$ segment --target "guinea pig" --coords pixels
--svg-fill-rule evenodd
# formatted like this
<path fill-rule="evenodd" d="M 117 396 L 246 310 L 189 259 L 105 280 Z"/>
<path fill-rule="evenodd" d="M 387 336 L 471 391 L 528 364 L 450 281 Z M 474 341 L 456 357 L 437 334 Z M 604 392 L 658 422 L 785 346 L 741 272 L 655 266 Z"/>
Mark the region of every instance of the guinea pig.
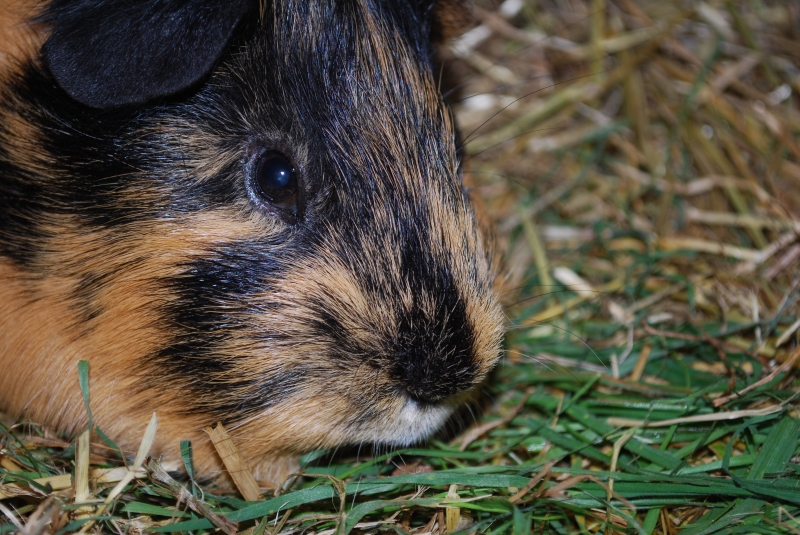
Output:
<path fill-rule="evenodd" d="M 402 446 L 422 441 L 440 429 L 457 408 L 472 398 L 500 356 L 504 320 L 494 288 L 496 261 L 463 183 L 458 136 L 453 116 L 439 89 L 434 50 L 469 16 L 470 5 L 463 0 L 4 0 L 0 67 L 0 410 L 73 433 L 86 428 L 87 415 L 78 384 L 77 361 L 89 360 L 91 405 L 95 423 L 124 449 L 134 452 L 153 411 L 160 419 L 152 454 L 177 461 L 180 440 L 192 440 L 197 470 L 211 476 L 224 469 L 203 429 L 222 421 L 257 478 L 281 477 L 301 453 L 346 444 Z"/>

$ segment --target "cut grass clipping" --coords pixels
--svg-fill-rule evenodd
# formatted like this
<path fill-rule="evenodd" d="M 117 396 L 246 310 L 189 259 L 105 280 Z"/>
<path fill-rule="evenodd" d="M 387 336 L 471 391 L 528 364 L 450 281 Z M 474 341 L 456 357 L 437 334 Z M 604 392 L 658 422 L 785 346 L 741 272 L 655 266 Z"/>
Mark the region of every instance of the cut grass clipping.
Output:
<path fill-rule="evenodd" d="M 0 434 L 0 531 L 30 534 L 83 532 L 134 533 L 461 533 L 800 534 L 799 294 L 800 288 L 800 5 L 792 2 L 573 0 L 566 2 L 479 2 L 474 29 L 443 51 L 444 85 L 462 123 L 466 179 L 485 205 L 504 255 L 504 299 L 509 320 L 505 356 L 488 384 L 485 411 L 458 436 L 379 456 L 310 454 L 303 459 L 304 474 L 279 493 L 254 480 L 245 466 L 228 466 L 242 474 L 238 493 L 198 483 L 191 462 L 191 444 L 183 444 L 184 467 L 164 467 L 146 454 L 158 421 L 143 431 L 142 450 L 126 459 L 98 428 L 69 441 L 31 423 L 7 423 Z M 85 367 L 75 378 L 89 396 Z M 214 442 L 232 447 L 219 425 Z"/>

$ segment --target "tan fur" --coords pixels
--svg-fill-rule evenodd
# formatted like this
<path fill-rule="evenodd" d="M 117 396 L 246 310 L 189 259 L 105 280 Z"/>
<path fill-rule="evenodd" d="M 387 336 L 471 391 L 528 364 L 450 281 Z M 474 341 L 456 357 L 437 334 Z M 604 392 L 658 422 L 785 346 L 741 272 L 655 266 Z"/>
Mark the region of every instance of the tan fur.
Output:
<path fill-rule="evenodd" d="M 0 263 L 0 316 L 3 320 L 4 337 L 0 337 L 0 368 L 15 372 L 0 374 L 0 389 L 10 404 L 7 408 L 11 414 L 24 414 L 34 421 L 47 422 L 72 432 L 86 425 L 87 417 L 77 384 L 77 361 L 90 360 L 90 380 L 91 404 L 98 424 L 108 435 L 121 438 L 120 444 L 126 451 L 136 451 L 139 439 L 152 413 L 157 410 L 161 423 L 154 450 L 168 453 L 168 460 L 179 460 L 177 447 L 181 439 L 192 439 L 200 467 L 207 472 L 222 469 L 202 430 L 215 422 L 173 413 L 172 392 L 141 391 L 138 362 L 150 351 L 156 348 L 163 336 L 158 327 L 163 324 L 156 305 L 170 300 L 152 280 L 175 274 L 175 260 L 168 251 L 200 252 L 211 243 L 241 238 L 248 225 L 230 212 L 204 215 L 200 220 L 176 222 L 171 228 L 141 228 L 140 238 L 99 250 L 91 244 L 107 242 L 102 237 L 69 232 L 70 223 L 64 220 L 54 227 L 60 238 L 49 244 L 50 251 L 42 261 L 55 272 L 64 272 L 39 281 L 5 263 Z M 107 288 L 96 300 L 104 309 L 99 317 L 87 324 L 75 320 L 76 311 L 69 295 L 83 274 L 109 270 L 119 264 L 127 266 L 125 279 Z M 264 228 L 251 223 L 250 229 L 255 236 Z M 148 259 L 140 264 L 131 262 L 142 258 Z M 27 382 L 20 382 L 17 377 L 27 377 Z M 69 266 L 79 266 L 72 274 Z"/>
<path fill-rule="evenodd" d="M 0 0 L 0 79 L 9 70 L 17 67 L 29 58 L 35 56 L 44 40 L 45 34 L 45 29 L 39 25 L 32 24 L 31 20 L 38 12 L 40 3 L 36 0 Z"/>

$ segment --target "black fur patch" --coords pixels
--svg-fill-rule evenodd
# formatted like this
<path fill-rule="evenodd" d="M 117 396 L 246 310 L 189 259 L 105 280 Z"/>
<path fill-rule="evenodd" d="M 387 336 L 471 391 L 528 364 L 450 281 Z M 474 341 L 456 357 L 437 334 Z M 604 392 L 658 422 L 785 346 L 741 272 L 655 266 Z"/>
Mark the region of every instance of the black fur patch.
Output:
<path fill-rule="evenodd" d="M 422 313 L 422 307 L 416 306 L 401 316 L 401 321 L 393 346 L 396 359 L 391 368 L 391 374 L 398 383 L 404 386 L 410 396 L 423 403 L 436 403 L 471 386 L 477 375 L 477 368 L 474 362 L 474 335 L 466 313 L 466 308 L 453 279 L 445 264 L 432 261 L 428 252 L 422 249 L 423 241 L 411 238 L 403 249 L 401 270 L 412 288 L 421 288 L 420 295 L 434 296 L 436 306 L 433 312 Z"/>
<path fill-rule="evenodd" d="M 107 272 L 91 272 L 82 274 L 78 278 L 78 283 L 73 291 L 73 295 L 77 304 L 74 308 L 77 308 L 78 316 L 75 321 L 79 323 L 86 329 L 91 325 L 91 321 L 102 313 L 103 309 L 98 302 L 97 296 L 102 288 L 107 285 L 111 278 L 111 274 Z"/>
<path fill-rule="evenodd" d="M 9 89 L 26 98 L 23 105 L 11 98 L 0 98 L 0 137 L 8 139 L 17 135 L 5 120 L 8 115 L 19 114 L 26 122 L 38 126 L 37 138 L 23 160 L 30 168 L 20 168 L 16 154 L 10 154 L 0 145 L 0 251 L 26 268 L 36 269 L 36 251 L 41 248 L 43 238 L 53 238 L 42 229 L 55 216 L 73 216 L 81 221 L 107 229 L 146 219 L 162 212 L 153 195 L 125 195 L 132 188 L 145 189 L 145 185 L 132 177 L 137 170 L 136 165 L 126 161 L 121 136 L 134 117 L 130 112 L 106 113 L 85 108 L 64 94 L 46 73 L 32 64 Z"/>
<path fill-rule="evenodd" d="M 239 421 L 256 411 L 283 401 L 302 385 L 303 369 L 279 370 L 272 376 L 243 377 L 236 358 L 232 358 L 225 344 L 235 339 L 258 341 L 259 335 L 253 336 L 252 317 L 260 312 L 257 305 L 247 306 L 254 294 L 270 291 L 269 283 L 262 278 L 265 272 L 277 278 L 288 265 L 269 253 L 269 244 L 241 241 L 233 247 L 219 249 L 186 266 L 184 274 L 169 281 L 167 289 L 177 297 L 164 311 L 170 322 L 169 331 L 174 332 L 173 341 L 152 357 L 152 361 L 187 390 L 185 412 L 203 411 L 225 422 Z M 263 358 L 262 354 L 252 352 L 240 358 Z M 271 338 L 278 339 L 279 335 L 271 332 Z"/>

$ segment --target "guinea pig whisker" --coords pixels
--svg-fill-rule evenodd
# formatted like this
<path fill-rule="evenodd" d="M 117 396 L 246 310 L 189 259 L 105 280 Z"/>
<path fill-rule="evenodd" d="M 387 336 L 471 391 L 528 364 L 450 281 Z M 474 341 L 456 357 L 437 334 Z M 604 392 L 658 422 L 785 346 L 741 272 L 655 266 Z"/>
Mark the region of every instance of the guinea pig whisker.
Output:
<path fill-rule="evenodd" d="M 391 457 L 391 461 L 398 469 L 402 465 L 403 465 L 407 464 L 403 456 L 403 455 L 402 451 L 398 451 L 396 454 Z M 399 462 L 395 461 L 396 458 Z"/>
<path fill-rule="evenodd" d="M 362 438 L 359 442 L 357 449 L 356 456 L 356 464 L 359 464 L 361 461 L 361 451 L 363 447 L 364 443 L 364 439 Z"/>
<path fill-rule="evenodd" d="M 500 142 L 490 146 L 474 154 L 471 154 L 461 162 L 462 164 L 467 162 L 485 152 L 507 142 L 532 133 L 550 130 L 561 130 L 562 126 L 555 126 L 557 127 L 552 127 L 530 130 L 508 138 Z M 480 135 L 462 144 L 462 149 L 469 143 L 480 139 Z"/>
<path fill-rule="evenodd" d="M 470 415 L 473 421 L 473 424 L 477 425 L 478 424 L 478 420 L 476 415 L 472 408 L 471 404 L 466 404 L 466 408 Z"/>
<path fill-rule="evenodd" d="M 493 404 L 497 403 L 497 399 L 494 395 L 493 391 L 485 387 L 482 387 L 481 390 L 484 396 Z"/>
<path fill-rule="evenodd" d="M 555 325 L 555 324 L 543 321 L 534 321 L 531 323 L 538 325 L 545 325 L 561 331 L 568 334 L 585 346 L 603 367 L 607 372 L 609 368 L 602 360 L 600 356 L 587 340 L 579 336 L 568 329 Z M 518 325 L 511 329 L 507 329 L 507 332 L 532 327 L 529 325 Z"/>
<path fill-rule="evenodd" d="M 442 82 L 445 63 L 444 61 L 443 61 L 440 66 L 438 78 L 437 83 L 437 92 L 441 94 L 441 86 Z"/>
<path fill-rule="evenodd" d="M 504 175 L 497 173 L 469 170 L 465 172 L 465 174 L 480 175 L 495 176 L 504 179 L 513 183 L 521 187 L 526 191 L 528 190 L 528 186 L 522 182 L 522 180 L 506 175 Z M 542 176 L 546 177 L 549 175 L 544 175 Z"/>
<path fill-rule="evenodd" d="M 528 359 L 544 367 L 549 371 L 555 374 L 559 372 L 566 373 L 574 378 L 578 377 L 573 373 L 572 369 L 564 364 L 545 357 L 525 353 L 519 350 L 515 350 L 515 353 L 526 359 Z M 576 361 L 577 367 L 581 367 L 584 363 L 580 361 Z M 555 365 L 552 367 L 548 364 Z"/>
<path fill-rule="evenodd" d="M 327 468 L 329 471 L 338 451 L 342 444 L 337 444 L 333 451 L 329 456 L 328 454 L 328 464 Z"/>
<path fill-rule="evenodd" d="M 573 360 L 566 357 L 560 357 L 552 355 L 527 355 L 521 353 L 521 356 L 531 359 L 539 365 L 548 367 L 549 370 L 554 373 L 565 373 L 576 379 L 578 378 L 574 371 L 577 369 L 592 373 L 602 374 L 604 370 L 602 366 L 595 365 L 578 359 Z M 555 368 L 547 366 L 548 363 Z"/>
<path fill-rule="evenodd" d="M 560 69 L 549 72 L 545 74 L 541 74 L 527 78 L 516 83 L 499 86 L 494 89 L 473 94 L 463 97 L 459 100 L 450 102 L 453 104 L 458 104 L 470 99 L 481 96 L 488 95 L 523 86 L 532 82 L 542 79 L 550 78 L 554 75 L 558 75 L 572 71 L 573 69 Z"/>
<path fill-rule="evenodd" d="M 563 284 L 552 284 L 548 285 L 537 283 L 535 284 L 525 284 L 513 287 L 506 290 L 500 292 L 501 295 L 524 289 L 536 288 L 537 287 L 547 288 L 556 287 L 563 288 Z"/>
<path fill-rule="evenodd" d="M 483 75 L 496 66 L 499 65 L 533 47 L 540 46 L 548 37 L 543 37 L 516 51 L 506 55 L 489 65 L 486 69 L 479 71 L 467 78 L 457 85 L 449 89 L 442 97 L 446 99 L 451 94 L 475 78 Z M 586 16 L 569 23 L 562 25 L 551 33 L 555 34 L 565 30 L 572 26 L 590 19 L 594 14 L 602 12 L 605 8 L 601 8 L 590 13 Z M 605 57 L 609 57 L 606 53 Z"/>
<path fill-rule="evenodd" d="M 516 103 L 524 99 L 534 95 L 540 92 L 554 87 L 572 82 L 581 79 L 596 76 L 610 70 L 605 68 L 604 70 L 579 76 L 553 83 L 549 86 L 543 87 L 517 98 L 501 108 L 469 133 L 464 139 L 457 149 L 460 150 L 466 146 L 469 142 L 479 138 L 481 135 L 485 135 L 486 131 L 473 138 L 472 136 L 485 125 L 504 111 Z"/>
<path fill-rule="evenodd" d="M 356 483 L 356 489 L 354 493 L 353 492 L 353 496 L 351 504 L 351 510 L 354 506 L 355 507 L 357 495 L 358 491 L 360 487 L 361 477 L 359 477 L 357 482 Z"/>
<path fill-rule="evenodd" d="M 583 289 L 579 290 L 571 289 L 565 289 L 542 293 L 527 297 L 521 300 L 511 304 L 507 307 L 513 307 L 518 306 L 528 301 L 551 295 L 554 295 L 569 292 L 582 293 L 594 293 L 599 295 L 597 296 L 606 295 L 612 295 L 611 292 L 607 292 L 598 290 Z"/>

